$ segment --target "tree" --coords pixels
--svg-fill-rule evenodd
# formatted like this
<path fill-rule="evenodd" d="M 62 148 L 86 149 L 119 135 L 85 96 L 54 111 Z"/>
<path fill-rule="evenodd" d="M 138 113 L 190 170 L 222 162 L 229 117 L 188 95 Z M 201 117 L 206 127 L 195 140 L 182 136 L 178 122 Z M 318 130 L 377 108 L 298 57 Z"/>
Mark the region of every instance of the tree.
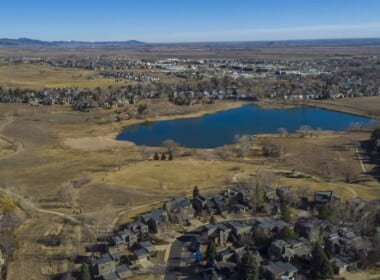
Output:
<path fill-rule="evenodd" d="M 277 129 L 277 134 L 278 132 L 280 136 L 283 137 L 287 136 L 288 134 L 288 130 L 287 132 L 286 128 L 281 128 L 283 127 Z"/>
<path fill-rule="evenodd" d="M 206 253 L 206 260 L 208 265 L 211 265 L 214 261 L 216 257 L 216 246 L 213 240 L 212 240 L 210 241 L 209 241 L 207 246 Z"/>
<path fill-rule="evenodd" d="M 146 146 L 143 145 L 139 147 L 139 148 L 141 155 L 141 156 L 143 160 L 147 160 L 149 157 L 149 151 Z"/>
<path fill-rule="evenodd" d="M 218 280 L 219 278 L 219 277 L 216 271 L 214 270 L 216 269 L 212 269 L 210 279 L 213 280 Z"/>
<path fill-rule="evenodd" d="M 167 149 L 167 153 L 172 153 L 173 155 L 178 147 L 178 144 L 174 141 L 170 139 L 163 141 L 163 146 Z"/>
<path fill-rule="evenodd" d="M 171 152 L 169 152 L 168 158 L 170 161 L 174 159 L 173 157 L 173 153 Z"/>
<path fill-rule="evenodd" d="M 74 203 L 75 199 L 75 193 L 71 183 L 67 182 L 60 187 L 57 193 L 58 198 L 64 202 L 69 203 L 70 205 Z"/>
<path fill-rule="evenodd" d="M 155 152 L 154 156 L 154 160 L 159 160 L 159 156 L 157 152 Z"/>
<path fill-rule="evenodd" d="M 291 213 L 290 209 L 286 203 L 281 203 L 280 207 L 281 215 L 282 220 L 286 222 L 290 222 L 291 217 Z"/>
<path fill-rule="evenodd" d="M 312 275 L 317 279 L 325 279 L 331 277 L 333 273 L 331 265 L 328 259 L 326 254 L 323 249 L 320 245 L 319 243 L 316 243 L 313 249 L 312 254 Z"/>
<path fill-rule="evenodd" d="M 258 171 L 256 175 L 252 180 L 251 185 L 252 190 L 253 188 L 253 203 L 254 203 L 253 207 L 256 208 L 260 206 L 260 205 L 264 200 L 264 193 L 263 188 L 266 187 L 272 187 L 278 182 L 278 178 L 274 173 L 265 171 Z"/>
<path fill-rule="evenodd" d="M 83 280 L 91 280 L 91 276 L 90 271 L 88 264 L 83 264 L 82 267 L 80 275 L 80 279 Z"/>
<path fill-rule="evenodd" d="M 251 137 L 247 135 L 241 135 L 243 136 L 237 135 L 236 134 L 235 139 L 236 143 L 238 147 L 238 156 L 240 157 L 244 157 L 248 155 L 250 150 L 250 147 Z"/>
<path fill-rule="evenodd" d="M 329 219 L 331 215 L 331 211 L 330 210 L 327 206 L 323 204 L 324 205 L 321 205 L 318 209 L 318 218 L 324 220 Z"/>
<path fill-rule="evenodd" d="M 216 223 L 216 219 L 214 215 L 212 215 L 210 219 L 210 224 L 211 224 L 215 225 Z"/>
<path fill-rule="evenodd" d="M 162 153 L 161 156 L 161 160 L 166 160 L 166 156 L 165 153 Z"/>
<path fill-rule="evenodd" d="M 284 240 L 290 240 L 294 239 L 298 237 L 298 234 L 293 231 L 293 230 L 288 227 L 284 227 L 280 230 L 279 235 L 279 237 Z"/>
<path fill-rule="evenodd" d="M 352 160 L 348 160 L 350 161 L 343 162 L 340 167 L 340 169 L 341 173 L 344 178 L 345 182 L 350 183 L 351 183 L 358 178 L 357 177 L 361 174 L 360 173 L 357 168 L 356 169 L 355 162 Z"/>
<path fill-rule="evenodd" d="M 259 266 L 252 253 L 250 252 L 249 252 L 245 254 L 242 259 L 241 270 L 241 274 L 242 278 L 240 279 L 253 280 L 258 280 L 259 278 Z"/>
<path fill-rule="evenodd" d="M 138 106 L 138 112 L 140 115 L 144 115 L 146 113 L 147 109 L 147 107 L 148 107 L 146 103 L 139 103 Z"/>
<path fill-rule="evenodd" d="M 199 196 L 200 194 L 200 192 L 197 186 L 195 186 L 193 190 L 193 200 Z"/>

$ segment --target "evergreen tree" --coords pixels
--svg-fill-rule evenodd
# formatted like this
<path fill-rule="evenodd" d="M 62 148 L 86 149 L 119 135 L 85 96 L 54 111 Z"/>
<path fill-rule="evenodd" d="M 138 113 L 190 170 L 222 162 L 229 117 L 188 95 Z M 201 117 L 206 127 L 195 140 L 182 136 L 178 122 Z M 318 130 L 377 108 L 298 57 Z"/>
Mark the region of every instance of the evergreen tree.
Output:
<path fill-rule="evenodd" d="M 165 153 L 162 153 L 161 158 L 161 160 L 166 160 L 166 156 Z"/>
<path fill-rule="evenodd" d="M 157 152 L 155 152 L 154 156 L 154 160 L 159 160 L 159 156 Z"/>
<path fill-rule="evenodd" d="M 213 214 L 210 219 L 210 224 L 211 224 L 215 225 L 216 223 L 216 219 Z"/>
<path fill-rule="evenodd" d="M 290 222 L 291 214 L 291 212 L 287 204 L 286 203 L 282 203 L 280 207 L 281 212 L 281 216 L 282 220 L 286 222 Z"/>
<path fill-rule="evenodd" d="M 173 160 L 174 159 L 172 151 L 170 151 L 168 157 L 169 160 Z"/>
<path fill-rule="evenodd" d="M 213 263 L 216 257 L 216 246 L 213 240 L 210 240 L 207 246 L 206 252 L 206 256 L 207 264 L 210 265 Z"/>
<path fill-rule="evenodd" d="M 279 233 L 280 238 L 287 241 L 288 240 L 294 239 L 298 237 L 298 234 L 293 231 L 293 230 L 288 227 L 285 227 L 281 229 Z"/>
<path fill-rule="evenodd" d="M 325 205 L 321 205 L 318 209 L 318 218 L 323 220 L 328 219 L 330 218 L 331 214 L 331 212 L 329 208 Z"/>
<path fill-rule="evenodd" d="M 326 279 L 331 277 L 333 273 L 331 264 L 330 263 L 328 259 L 326 254 L 321 246 L 317 243 L 314 247 L 312 253 L 312 272 L 313 276 L 317 279 Z"/>
<path fill-rule="evenodd" d="M 214 268 L 211 272 L 211 274 L 210 279 L 213 280 L 218 280 L 219 278 L 219 277 L 216 271 L 215 270 Z"/>
<path fill-rule="evenodd" d="M 80 279 L 83 280 L 91 280 L 91 276 L 90 271 L 88 264 L 83 264 L 82 267 L 80 275 Z"/>
<path fill-rule="evenodd" d="M 200 195 L 200 192 L 197 186 L 195 186 L 193 190 L 193 200 Z"/>
<path fill-rule="evenodd" d="M 258 280 L 259 278 L 259 266 L 252 253 L 250 251 L 243 256 L 242 261 L 241 273 L 242 279 L 251 280 Z"/>

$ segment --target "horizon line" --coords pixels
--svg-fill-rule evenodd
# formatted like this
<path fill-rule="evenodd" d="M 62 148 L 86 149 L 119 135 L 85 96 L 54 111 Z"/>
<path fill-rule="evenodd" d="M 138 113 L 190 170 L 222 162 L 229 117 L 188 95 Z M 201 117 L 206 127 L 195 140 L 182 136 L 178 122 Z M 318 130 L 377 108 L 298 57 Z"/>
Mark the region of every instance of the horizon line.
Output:
<path fill-rule="evenodd" d="M 59 42 L 74 43 L 76 42 L 81 43 L 87 43 L 91 44 L 104 43 L 113 43 L 134 42 L 132 41 L 148 44 L 186 44 L 209 43 L 256 43 L 274 42 L 286 42 L 309 41 L 318 41 L 341 40 L 380 40 L 380 36 L 376 37 L 373 36 L 363 37 L 327 37 L 305 38 L 277 39 L 268 40 L 270 39 L 257 40 L 224 40 L 196 41 L 198 40 L 190 41 L 145 41 L 136 39 L 114 40 L 78 40 L 66 40 L 62 39 L 58 40 L 49 40 L 26 37 L 11 38 L 9 37 L 1 37 L 0 40 L 15 40 L 15 41 L 24 39 L 28 40 L 37 41 L 48 43 L 61 43 Z"/>

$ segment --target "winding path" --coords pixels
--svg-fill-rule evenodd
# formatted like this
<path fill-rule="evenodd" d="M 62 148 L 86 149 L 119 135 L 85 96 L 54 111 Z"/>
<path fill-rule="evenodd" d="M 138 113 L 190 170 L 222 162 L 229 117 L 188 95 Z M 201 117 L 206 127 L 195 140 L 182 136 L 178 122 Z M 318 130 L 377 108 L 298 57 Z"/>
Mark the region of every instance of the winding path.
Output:
<path fill-rule="evenodd" d="M 38 207 L 33 203 L 27 199 L 26 199 L 19 194 L 4 188 L 0 187 L 0 192 L 3 193 L 13 199 L 13 200 L 24 208 L 27 208 L 33 211 L 48 214 L 59 216 L 69 220 L 75 223 L 81 224 L 87 227 L 91 228 L 94 226 L 85 223 L 67 214 L 55 211 L 43 209 Z"/>
<path fill-rule="evenodd" d="M 16 145 L 16 150 L 13 152 L 0 157 L 0 160 L 8 158 L 17 154 L 24 148 L 24 144 L 23 143 L 12 139 L 4 135 L 0 134 L 0 138 L 7 142 L 12 143 L 12 140 L 13 140 Z M 12 117 L 8 117 L 0 126 L 0 133 L 4 130 L 6 126 L 10 125 L 14 120 L 14 118 Z"/>

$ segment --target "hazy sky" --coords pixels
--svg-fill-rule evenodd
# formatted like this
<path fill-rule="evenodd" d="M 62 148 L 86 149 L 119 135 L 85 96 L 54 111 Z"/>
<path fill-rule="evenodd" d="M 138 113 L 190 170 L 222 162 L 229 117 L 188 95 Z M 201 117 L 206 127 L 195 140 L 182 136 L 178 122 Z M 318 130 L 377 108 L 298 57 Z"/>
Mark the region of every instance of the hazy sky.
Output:
<path fill-rule="evenodd" d="M 285 40 L 290 39 L 380 37 L 380 0 L 123 0 L 0 0 L 0 37 L 14 38 L 25 37 L 44 40 L 80 40 L 93 41 L 126 40 L 134 39 L 149 42 L 223 41 Z"/>

